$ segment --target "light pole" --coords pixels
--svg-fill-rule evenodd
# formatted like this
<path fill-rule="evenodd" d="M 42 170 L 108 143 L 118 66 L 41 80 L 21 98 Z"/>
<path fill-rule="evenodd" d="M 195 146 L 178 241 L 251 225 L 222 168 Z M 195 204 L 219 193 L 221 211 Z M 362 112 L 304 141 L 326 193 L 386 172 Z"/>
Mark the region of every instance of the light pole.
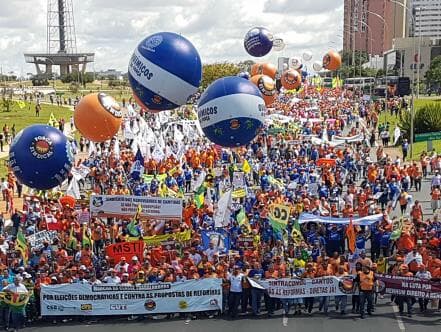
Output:
<path fill-rule="evenodd" d="M 412 160 L 413 154 L 413 149 L 414 133 L 413 135 L 414 127 L 414 123 L 415 109 L 414 105 L 415 89 L 415 71 L 416 70 L 412 69 L 412 81 L 411 112 L 411 119 L 410 138 L 409 136 L 410 142 L 410 157 Z M 407 7 L 406 5 L 395 0 L 389 0 L 389 2 L 396 4 L 404 8 L 409 14 L 412 20 L 414 30 L 413 37 L 413 53 L 415 56 L 416 50 L 416 43 L 415 35 L 416 23 L 416 19 L 410 7 Z M 420 57 L 421 39 L 419 39 L 418 53 L 418 57 Z M 417 91 L 418 96 L 419 94 L 419 85 Z M 417 83 L 419 84 L 419 78 Z"/>
<path fill-rule="evenodd" d="M 363 21 L 361 20 L 358 21 L 367 28 L 370 34 L 371 44 L 371 48 L 370 50 L 372 54 L 372 31 L 369 25 Z M 362 69 L 361 56 L 361 52 L 360 54 L 360 78 L 362 75 Z"/>
<path fill-rule="evenodd" d="M 384 51 L 384 49 L 385 29 L 390 30 L 386 21 L 382 16 L 377 13 L 369 11 L 366 12 L 376 17 L 383 21 L 383 34 L 382 47 Z M 388 80 L 387 82 L 388 75 L 388 71 L 387 64 L 386 62 L 385 75 L 386 82 L 385 99 L 385 110 L 386 114 L 388 110 Z M 385 62 L 384 58 L 383 61 Z"/>

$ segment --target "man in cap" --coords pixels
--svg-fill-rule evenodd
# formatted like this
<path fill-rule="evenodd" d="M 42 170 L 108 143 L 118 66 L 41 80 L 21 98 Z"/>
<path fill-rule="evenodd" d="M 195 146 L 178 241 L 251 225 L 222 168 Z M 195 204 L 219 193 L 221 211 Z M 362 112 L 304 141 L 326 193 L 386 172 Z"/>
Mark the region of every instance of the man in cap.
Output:
<path fill-rule="evenodd" d="M 121 279 L 117 276 L 116 271 L 115 269 L 111 268 L 110 268 L 108 272 L 108 274 L 103 280 L 104 283 L 113 284 L 119 284 L 121 283 Z"/>

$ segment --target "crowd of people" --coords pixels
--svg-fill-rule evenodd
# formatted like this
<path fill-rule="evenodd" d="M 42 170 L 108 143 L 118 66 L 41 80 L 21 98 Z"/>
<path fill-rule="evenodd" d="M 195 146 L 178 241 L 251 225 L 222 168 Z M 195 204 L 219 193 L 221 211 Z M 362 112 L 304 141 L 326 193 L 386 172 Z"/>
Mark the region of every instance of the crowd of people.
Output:
<path fill-rule="evenodd" d="M 282 94 L 268 112 L 291 119 L 285 123 L 274 118 L 248 146 L 232 149 L 224 149 L 209 142 L 193 128 L 179 124 L 166 132 L 170 122 L 195 115 L 192 106 L 163 116 L 129 110 L 120 135 L 110 142 L 95 144 L 82 138 L 78 149 L 76 169 L 88 169 L 80 181 L 70 174 L 69 185 L 77 180 L 81 197 L 76 199 L 75 206 L 60 203 L 60 193 L 30 193 L 24 196 L 22 209 L 15 207 L 11 216 L 12 226 L 1 228 L 0 247 L 0 264 L 3 292 L 24 293 L 31 295 L 27 305 L 20 307 L 1 302 L 0 313 L 3 326 L 18 329 L 24 317 L 30 322 L 41 319 L 40 286 L 68 283 L 113 284 L 139 284 L 165 282 L 180 282 L 193 279 L 220 278 L 223 282 L 223 303 L 220 311 L 235 319 L 239 313 L 259 315 L 263 307 L 270 317 L 280 308 L 284 314 L 311 314 L 316 310 L 328 314 L 331 299 L 338 314 L 371 315 L 375 310 L 375 303 L 385 297 L 376 292 L 376 274 L 410 276 L 439 282 L 441 277 L 441 223 L 437 213 L 441 205 L 441 159 L 435 151 L 421 154 L 420 162 L 407 161 L 400 155 L 388 156 L 384 123 L 378 123 L 385 104 L 368 100 L 351 91 L 342 89 L 319 89 L 310 85 L 295 95 Z M 99 218 L 90 214 L 89 199 L 99 194 L 174 197 L 183 199 L 182 220 L 145 220 L 137 215 L 135 230 L 132 218 Z M 311 278 L 354 275 L 356 287 L 353 294 L 334 297 L 309 297 L 283 300 L 270 297 L 265 291 L 252 287 L 249 279 Z M 106 256 L 106 246 L 136 237 L 142 238 L 169 234 L 170 238 L 185 231 L 191 231 L 190 239 L 179 243 L 171 251 L 161 246 L 146 245 L 143 256 L 123 257 L 117 262 Z M 222 228 L 229 238 L 229 248 L 225 249 L 211 242 L 207 246 L 202 239 L 202 232 L 219 230 L 215 216 L 225 191 L 242 189 L 243 194 L 233 195 Z M 382 218 L 368 226 L 355 226 L 355 249 L 348 242 L 348 224 L 309 222 L 296 227 L 303 212 L 321 217 L 356 218 L 382 214 Z M 414 314 L 414 303 L 418 302 L 420 312 L 439 311 L 441 307 L 437 301 L 405 296 L 393 296 L 401 314 Z M 57 229 L 57 236 L 40 247 L 27 246 L 28 255 L 17 249 L 20 237 L 51 229 Z M 271 207 L 277 204 L 289 207 L 289 217 L 285 226 L 279 229 L 271 220 Z M 152 128 L 155 143 L 142 148 L 132 134 L 145 126 Z M 421 202 L 412 196 L 430 179 L 426 195 L 431 201 L 432 214 L 426 215 Z M 17 182 L 11 172 L 2 187 L 3 199 L 18 192 Z M 242 237 L 252 238 L 253 245 L 244 247 Z M 137 160 L 143 160 L 142 170 L 133 167 Z"/>

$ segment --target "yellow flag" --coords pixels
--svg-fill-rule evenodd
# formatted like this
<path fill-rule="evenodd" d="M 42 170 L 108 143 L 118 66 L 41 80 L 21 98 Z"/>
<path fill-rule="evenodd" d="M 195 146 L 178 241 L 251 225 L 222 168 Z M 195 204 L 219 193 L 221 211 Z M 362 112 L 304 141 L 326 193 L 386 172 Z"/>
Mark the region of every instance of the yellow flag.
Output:
<path fill-rule="evenodd" d="M 248 161 L 245 159 L 243 163 L 242 169 L 244 173 L 249 174 L 251 171 L 251 167 Z"/>
<path fill-rule="evenodd" d="M 51 111 L 50 117 L 48 123 L 49 126 L 58 126 L 58 122 L 53 113 Z"/>
<path fill-rule="evenodd" d="M 19 102 L 18 100 L 18 106 L 21 110 L 22 109 L 26 106 L 25 102 L 20 100 Z"/>
<path fill-rule="evenodd" d="M 241 198 L 246 197 L 247 193 L 245 189 L 243 188 L 239 188 L 235 190 L 232 193 L 232 198 Z"/>

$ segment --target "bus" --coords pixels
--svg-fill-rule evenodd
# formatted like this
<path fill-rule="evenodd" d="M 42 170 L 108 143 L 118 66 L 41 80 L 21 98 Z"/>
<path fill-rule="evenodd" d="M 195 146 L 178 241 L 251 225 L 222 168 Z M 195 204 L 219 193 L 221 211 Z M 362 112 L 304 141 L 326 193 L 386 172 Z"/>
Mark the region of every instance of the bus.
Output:
<path fill-rule="evenodd" d="M 370 92 L 374 89 L 375 85 L 375 78 L 373 77 L 357 77 L 353 78 L 349 78 L 345 79 L 344 83 L 344 87 L 347 89 L 354 90 L 361 90 L 364 92 Z"/>
<path fill-rule="evenodd" d="M 407 77 L 392 76 L 383 77 L 377 78 L 375 87 L 374 91 L 374 95 L 381 97 L 385 97 L 387 90 L 388 97 L 408 95 L 411 93 L 410 84 L 410 79 Z"/>

